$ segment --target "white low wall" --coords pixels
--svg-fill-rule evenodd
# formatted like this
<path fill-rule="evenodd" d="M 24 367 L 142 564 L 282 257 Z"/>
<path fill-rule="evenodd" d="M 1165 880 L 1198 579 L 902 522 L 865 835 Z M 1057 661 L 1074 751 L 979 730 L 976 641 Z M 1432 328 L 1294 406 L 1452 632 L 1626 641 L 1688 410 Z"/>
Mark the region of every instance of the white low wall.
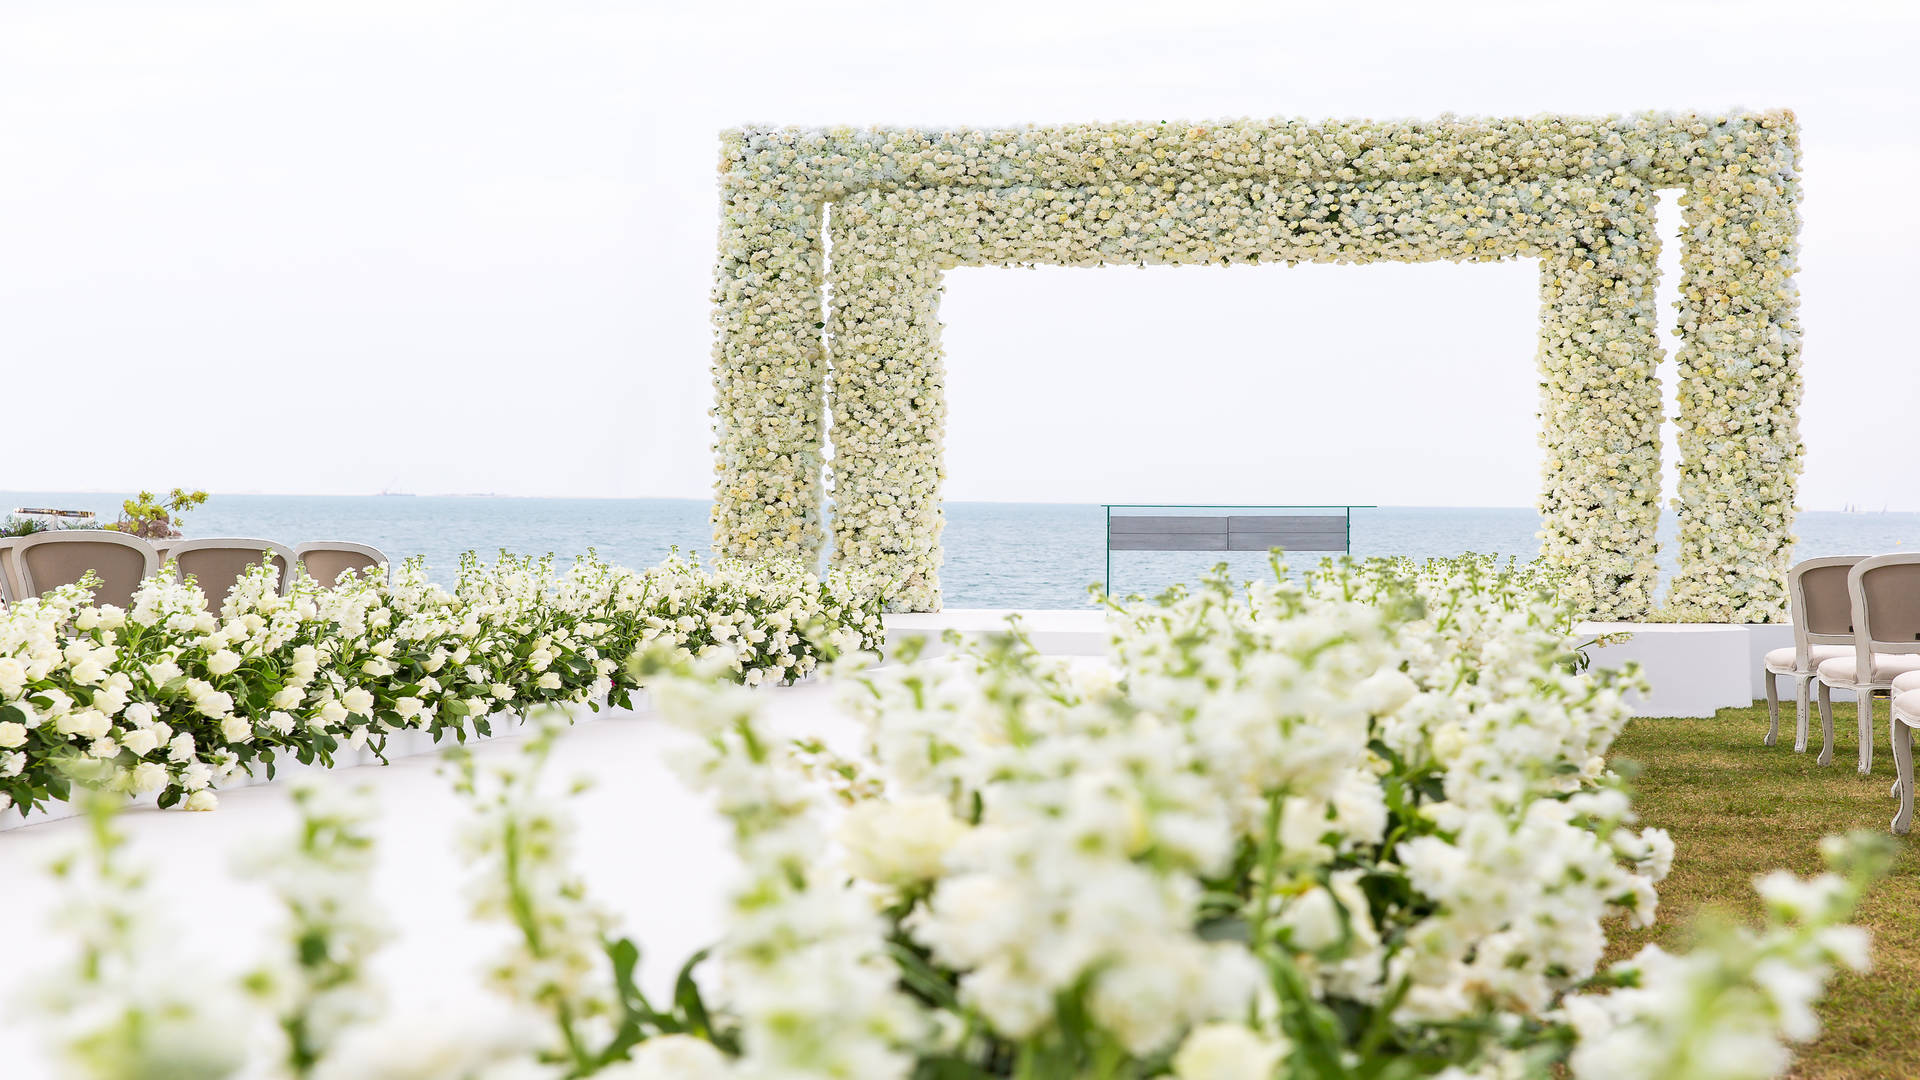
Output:
<path fill-rule="evenodd" d="M 887 637 L 886 654 L 891 656 L 900 642 L 915 638 L 930 638 L 921 655 L 930 657 L 952 651 L 942 638 L 947 631 L 955 631 L 964 639 L 976 641 L 989 635 L 1006 633 L 1009 617 L 1018 617 L 1020 626 L 1040 652 L 1047 655 L 1098 656 L 1107 654 L 1107 612 L 1100 610 L 949 609 L 938 613 L 900 613 L 883 616 Z"/>
<path fill-rule="evenodd" d="M 1581 623 L 1580 633 L 1591 636 L 1632 634 L 1624 643 L 1593 648 L 1590 653 L 1596 666 L 1613 669 L 1637 661 L 1650 688 L 1647 694 L 1632 698 L 1635 715 L 1655 717 L 1706 717 L 1723 708 L 1746 706 L 1765 696 L 1762 658 L 1770 649 L 1792 644 L 1792 628 L 1786 625 L 1598 623 Z M 1788 700 L 1793 699 L 1791 686 L 1784 688 Z"/>
<path fill-rule="evenodd" d="M 1653 717 L 1705 717 L 1722 708 L 1746 706 L 1765 696 L 1761 660 L 1767 650 L 1793 644 L 1790 625 L 1662 624 L 1594 622 L 1581 624 L 1577 630 L 1587 637 L 1631 633 L 1628 641 L 1591 650 L 1595 665 L 1611 669 L 1638 661 L 1649 686 L 1649 693 L 1631 698 L 1635 715 Z M 937 613 L 892 614 L 885 617 L 889 651 L 906 638 L 931 638 L 925 654 L 935 656 L 949 649 L 940 639 L 949 630 L 972 640 L 1005 631 L 1009 615 L 1015 615 L 1037 648 L 1051 655 L 1096 656 L 1106 653 L 1106 613 L 1096 610 L 953 609 Z M 1791 703 L 1792 686 L 1784 685 L 1781 693 Z M 1837 701 L 1851 696 L 1836 693 Z"/>

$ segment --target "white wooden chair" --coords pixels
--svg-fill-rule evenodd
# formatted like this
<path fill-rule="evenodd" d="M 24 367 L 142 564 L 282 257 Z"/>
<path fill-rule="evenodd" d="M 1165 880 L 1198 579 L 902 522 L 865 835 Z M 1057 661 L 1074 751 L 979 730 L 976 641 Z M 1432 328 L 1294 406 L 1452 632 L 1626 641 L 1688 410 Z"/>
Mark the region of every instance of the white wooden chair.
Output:
<path fill-rule="evenodd" d="M 296 559 L 311 577 L 325 587 L 333 587 L 341 574 L 349 570 L 364 571 L 377 567 L 384 568 L 389 581 L 391 576 L 390 561 L 380 550 L 368 545 L 342 541 L 317 541 L 297 545 L 293 549 Z"/>
<path fill-rule="evenodd" d="M 94 592 L 93 603 L 128 607 L 143 580 L 157 572 L 159 564 L 155 549 L 142 539 L 112 530 L 54 530 L 17 538 L 12 548 L 24 596 L 37 596 L 61 586 L 78 582 L 89 570 L 97 574 L 103 584 Z"/>
<path fill-rule="evenodd" d="M 1914 809 L 1914 793 L 1915 776 L 1912 752 L 1912 730 L 1920 725 L 1920 671 L 1899 675 L 1892 682 L 1893 701 L 1891 707 L 1890 732 L 1897 777 L 1893 790 L 1894 796 L 1900 800 L 1900 807 L 1891 824 L 1893 833 L 1904 835 L 1910 830 Z"/>
<path fill-rule="evenodd" d="M 167 541 L 162 560 L 175 562 L 182 577 L 192 575 L 206 597 L 209 610 L 217 611 L 233 587 L 250 568 L 261 563 L 264 556 L 274 564 L 279 574 L 279 592 L 284 596 L 291 585 L 297 557 L 293 550 L 275 541 L 253 538 L 204 538 L 200 539 Z"/>
<path fill-rule="evenodd" d="M 1831 689 L 1843 689 L 1856 694 L 1860 740 L 1858 771 L 1863 775 L 1870 772 L 1873 752 L 1872 699 L 1875 692 L 1890 692 L 1894 678 L 1920 669 L 1920 552 L 1876 556 L 1860 561 L 1850 570 L 1848 579 L 1855 639 L 1853 654 L 1830 659 L 1816 666 L 1820 705 L 1827 744 L 1819 763 L 1830 764 L 1832 730 Z"/>
<path fill-rule="evenodd" d="M 1854 640 L 1848 572 L 1866 556 L 1811 558 L 1791 568 L 1788 581 L 1790 611 L 1795 645 L 1770 651 L 1763 659 L 1763 680 L 1766 688 L 1770 725 L 1763 745 L 1776 745 L 1780 720 L 1777 676 L 1793 676 L 1796 688 L 1795 753 L 1805 752 L 1809 737 L 1811 683 L 1820 662 L 1851 654 Z M 1822 754 L 1823 763 L 1830 760 L 1830 739 Z"/>
<path fill-rule="evenodd" d="M 24 587 L 18 576 L 15 549 L 20 537 L 5 537 L 0 539 L 0 603 L 9 604 L 15 603 L 24 596 Z"/>

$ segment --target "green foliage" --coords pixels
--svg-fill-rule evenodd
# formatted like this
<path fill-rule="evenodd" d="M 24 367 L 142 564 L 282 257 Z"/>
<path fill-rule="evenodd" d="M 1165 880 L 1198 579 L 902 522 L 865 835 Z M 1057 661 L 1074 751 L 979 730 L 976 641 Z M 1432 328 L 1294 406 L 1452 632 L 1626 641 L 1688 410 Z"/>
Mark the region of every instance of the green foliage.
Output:
<path fill-rule="evenodd" d="M 104 528 L 125 532 L 147 539 L 166 539 L 181 535 L 179 525 L 184 513 L 205 503 L 210 496 L 204 491 L 191 491 L 176 487 L 163 497 L 144 489 L 134 497 L 123 501 L 120 519 Z"/>

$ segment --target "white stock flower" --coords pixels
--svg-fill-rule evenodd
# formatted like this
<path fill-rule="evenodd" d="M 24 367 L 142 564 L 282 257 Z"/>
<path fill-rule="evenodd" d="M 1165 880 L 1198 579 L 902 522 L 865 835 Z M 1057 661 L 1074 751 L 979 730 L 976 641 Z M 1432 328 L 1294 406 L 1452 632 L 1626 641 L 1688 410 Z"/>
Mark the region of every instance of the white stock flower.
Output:
<path fill-rule="evenodd" d="M 628 1062 L 616 1064 L 595 1074 L 597 1080 L 715 1080 L 731 1075 L 731 1066 L 727 1057 L 707 1041 L 684 1035 L 664 1035 L 650 1038 L 635 1047 Z"/>
<path fill-rule="evenodd" d="M 945 800 L 930 796 L 915 796 L 894 800 L 861 802 L 848 811 L 836 835 L 843 848 L 848 867 L 855 876 L 877 884 L 905 887 L 934 879 L 942 874 L 944 855 L 964 833 L 967 827 L 953 815 Z"/>
<path fill-rule="evenodd" d="M 1291 1046 L 1284 1038 L 1265 1036 L 1239 1024 L 1211 1023 L 1197 1028 L 1190 1034 L 1172 1060 L 1173 1074 L 1179 1080 L 1271 1080 L 1281 1060 L 1285 1058 Z"/>

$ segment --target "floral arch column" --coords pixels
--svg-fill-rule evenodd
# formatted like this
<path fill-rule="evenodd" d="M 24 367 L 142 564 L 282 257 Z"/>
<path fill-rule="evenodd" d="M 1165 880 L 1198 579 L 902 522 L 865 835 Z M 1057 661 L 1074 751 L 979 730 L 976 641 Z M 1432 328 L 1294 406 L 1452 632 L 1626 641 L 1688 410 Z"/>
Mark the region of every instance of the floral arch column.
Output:
<path fill-rule="evenodd" d="M 1543 557 L 1567 570 L 1594 615 L 1645 618 L 1652 606 L 1660 492 L 1654 191 L 1683 186 L 1688 209 L 1681 353 L 1681 568 L 1671 610 L 1680 617 L 1762 621 L 1780 614 L 1799 455 L 1796 299 L 1793 290 L 1797 147 L 1790 113 L 1715 117 L 1659 115 L 1389 124 L 1275 121 L 1204 126 L 1086 127 L 1000 131 L 753 131 L 728 134 L 722 164 L 724 214 L 716 289 L 716 549 L 742 558 L 818 554 L 824 405 L 831 404 L 834 558 L 877 568 L 897 581 L 896 609 L 937 610 L 944 384 L 937 312 L 942 272 L 957 265 L 1088 265 L 1539 259 L 1542 267 L 1541 376 Z M 823 227 L 831 203 L 831 305 L 823 312 Z"/>

